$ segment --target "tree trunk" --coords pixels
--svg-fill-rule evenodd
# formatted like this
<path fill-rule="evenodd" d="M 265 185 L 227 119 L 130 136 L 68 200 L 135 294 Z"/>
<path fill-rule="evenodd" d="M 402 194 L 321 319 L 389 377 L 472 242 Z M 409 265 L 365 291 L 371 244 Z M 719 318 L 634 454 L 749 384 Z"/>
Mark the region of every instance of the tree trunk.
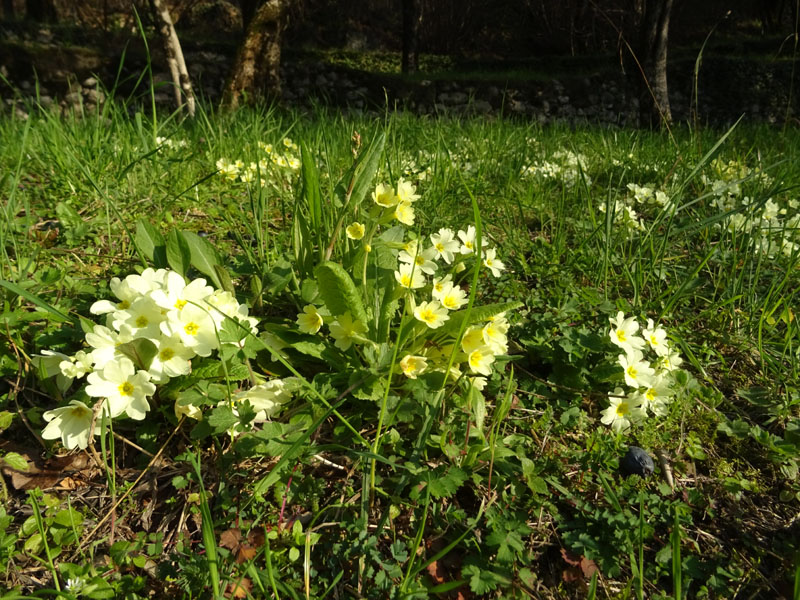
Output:
<path fill-rule="evenodd" d="M 643 0 L 640 28 L 641 38 L 639 58 L 641 62 L 643 78 L 639 98 L 640 124 L 644 127 L 658 127 L 673 122 L 669 102 L 667 78 L 667 54 L 669 21 L 674 0 Z"/>
<path fill-rule="evenodd" d="M 402 73 L 407 74 L 418 72 L 418 50 L 419 28 L 422 18 L 420 0 L 402 0 L 402 52 L 401 69 Z"/>
<path fill-rule="evenodd" d="M 183 106 L 183 97 L 185 97 L 185 103 L 189 116 L 193 118 L 195 114 L 195 101 L 191 82 L 185 62 L 180 43 L 167 6 L 160 0 L 150 0 L 150 6 L 162 40 L 168 65 L 173 79 L 176 105 L 179 109 Z"/>
<path fill-rule="evenodd" d="M 276 98 L 280 95 L 280 63 L 281 37 L 284 26 L 285 0 L 268 0 L 259 7 L 246 30 L 245 37 L 238 50 L 236 59 L 225 90 L 223 104 L 226 108 L 233 109 L 244 103 L 253 103 L 259 100 L 271 97 Z"/>

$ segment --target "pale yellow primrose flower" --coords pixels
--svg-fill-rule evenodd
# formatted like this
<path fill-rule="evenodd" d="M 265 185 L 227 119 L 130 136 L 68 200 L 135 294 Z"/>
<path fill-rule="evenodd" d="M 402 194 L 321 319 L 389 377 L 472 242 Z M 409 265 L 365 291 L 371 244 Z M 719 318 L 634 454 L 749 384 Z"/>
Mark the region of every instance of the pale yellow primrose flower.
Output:
<path fill-rule="evenodd" d="M 429 302 L 424 302 L 415 308 L 414 313 L 415 318 L 424 323 L 431 329 L 435 329 L 442 326 L 449 318 L 447 311 L 439 302 L 434 300 Z"/>
<path fill-rule="evenodd" d="M 643 355 L 641 351 L 637 350 L 633 350 L 630 354 L 620 354 L 617 359 L 624 372 L 625 382 L 629 387 L 637 388 L 650 385 L 652 377 L 655 372 L 650 366 L 648 362 L 643 360 Z"/>
<path fill-rule="evenodd" d="M 643 410 L 648 408 L 658 415 L 666 411 L 666 406 L 670 401 L 672 393 L 670 377 L 666 377 L 663 375 L 658 374 L 653 376 L 647 389 L 641 393 L 641 403 Z"/>
<path fill-rule="evenodd" d="M 102 325 L 95 325 L 92 332 L 87 333 L 85 337 L 87 344 L 93 348 L 90 353 L 96 371 L 101 370 L 110 362 L 122 355 L 117 352 L 117 346 L 130 341 L 133 339 L 132 333 L 128 327 L 123 327 L 120 332 L 116 332 Z"/>
<path fill-rule="evenodd" d="M 258 385 L 254 386 L 248 390 L 240 392 L 234 395 L 233 399 L 236 404 L 245 400 L 249 401 L 256 412 L 253 422 L 260 422 L 265 421 L 279 411 L 284 403 L 291 399 L 291 395 L 285 388 L 285 382 L 280 379 L 274 379 Z"/>
<path fill-rule="evenodd" d="M 450 288 L 447 287 L 452 285 L 452 274 L 447 274 L 446 276 L 438 278 L 433 278 L 432 291 L 432 297 L 437 300 L 441 302 L 443 293 Z"/>
<path fill-rule="evenodd" d="M 159 338 L 151 340 L 156 344 L 157 352 L 148 370 L 153 381 L 157 383 L 166 383 L 170 378 L 188 374 L 191 369 L 190 360 L 195 356 L 195 352 L 185 346 L 178 335 L 166 336 L 162 334 Z"/>
<path fill-rule="evenodd" d="M 494 354 L 505 354 L 508 350 L 508 346 L 506 333 L 508 329 L 508 323 L 504 320 L 498 320 L 496 321 L 491 321 L 484 326 L 481 331 L 483 340 L 487 346 L 491 349 Z"/>
<path fill-rule="evenodd" d="M 487 249 L 484 254 L 484 264 L 491 272 L 494 277 L 499 277 L 502 271 L 505 270 L 505 264 L 500 260 L 496 258 L 496 249 L 492 248 L 493 249 Z"/>
<path fill-rule="evenodd" d="M 424 277 L 418 268 L 415 268 L 415 265 L 405 263 L 399 265 L 399 270 L 394 272 L 395 278 L 402 287 L 409 289 L 414 289 L 422 287 L 425 285 Z"/>
<path fill-rule="evenodd" d="M 77 400 L 71 400 L 69 405 L 44 412 L 43 417 L 48 424 L 41 433 L 43 439 L 56 439 L 61 438 L 64 446 L 68 449 L 78 448 L 83 449 L 87 448 L 93 412 L 88 406 Z"/>
<path fill-rule="evenodd" d="M 468 363 L 472 372 L 487 376 L 491 375 L 491 366 L 495 360 L 495 357 L 491 350 L 488 346 L 482 345 L 468 354 Z"/>
<path fill-rule="evenodd" d="M 85 390 L 89 396 L 106 398 L 107 402 L 106 406 L 110 417 L 115 418 L 125 413 L 131 418 L 137 420 L 143 420 L 150 407 L 146 397 L 154 394 L 156 389 L 155 385 L 149 381 L 150 377 L 146 371 L 141 370 L 137 372 L 132 362 L 126 356 L 110 362 L 100 371 L 91 372 L 87 377 L 88 384 Z"/>
<path fill-rule="evenodd" d="M 161 331 L 166 336 L 178 335 L 185 347 L 192 349 L 198 355 L 204 357 L 209 356 L 213 350 L 217 349 L 219 345 L 216 333 L 215 321 L 207 310 L 188 303 L 183 309 L 170 311 L 167 321 L 161 323 Z"/>
<path fill-rule="evenodd" d="M 359 240 L 363 238 L 365 233 L 365 227 L 362 223 L 354 222 L 346 228 L 346 235 L 349 239 L 354 240 Z"/>
<path fill-rule="evenodd" d="M 71 379 L 81 378 L 93 370 L 92 358 L 90 354 L 80 349 L 74 356 L 60 362 L 59 365 L 62 375 Z"/>
<path fill-rule="evenodd" d="M 602 412 L 601 422 L 606 425 L 610 425 L 615 433 L 620 433 L 630 428 L 631 424 L 643 420 L 646 416 L 640 405 L 640 400 L 637 396 L 631 397 L 623 397 L 624 393 L 623 388 L 616 387 L 613 393 L 613 397 L 609 398 L 610 406 Z"/>
<path fill-rule="evenodd" d="M 192 404 L 179 404 L 180 400 L 176 400 L 174 404 L 174 414 L 179 421 L 184 416 L 196 420 L 202 420 L 203 416 L 203 413 L 201 408 Z"/>
<path fill-rule="evenodd" d="M 458 241 L 454 239 L 455 235 L 452 230 L 445 228 L 441 228 L 438 233 L 429 235 L 436 254 L 444 260 L 447 264 L 451 264 L 454 258 L 454 254 L 460 252 L 460 245 Z"/>
<path fill-rule="evenodd" d="M 150 296 L 155 303 L 164 310 L 181 310 L 188 302 L 200 303 L 214 292 L 213 288 L 207 284 L 206 280 L 201 278 L 195 279 L 188 284 L 182 276 L 176 272 L 170 271 L 167 275 L 164 289 L 160 289 L 154 290 Z"/>
<path fill-rule="evenodd" d="M 358 320 L 353 320 L 349 311 L 344 314 L 337 317 L 335 321 L 329 325 L 329 330 L 331 335 L 335 341 L 335 345 L 342 350 L 348 350 L 354 341 L 358 341 L 367 332 L 367 328 L 365 324 Z"/>
<path fill-rule="evenodd" d="M 427 367 L 427 360 L 424 356 L 406 355 L 400 362 L 400 367 L 404 375 L 412 379 L 416 379 L 418 375 L 425 371 Z"/>
<path fill-rule="evenodd" d="M 406 249 L 401 251 L 398 256 L 398 260 L 403 263 L 412 264 L 416 264 L 418 270 L 426 274 L 432 275 L 438 269 L 438 265 L 432 260 L 436 255 L 435 249 L 429 248 L 423 251 L 419 251 L 417 240 L 413 240 L 406 244 Z"/>
<path fill-rule="evenodd" d="M 415 213 L 413 208 L 410 203 L 404 202 L 400 202 L 395 206 L 394 217 L 401 223 L 408 226 L 413 226 L 415 217 Z"/>
<path fill-rule="evenodd" d="M 462 350 L 468 355 L 478 348 L 485 346 L 485 341 L 484 343 L 482 328 L 475 326 L 470 326 L 465 332 L 462 338 L 461 345 Z"/>
<path fill-rule="evenodd" d="M 323 319 L 314 305 L 306 305 L 303 310 L 303 312 L 298 314 L 296 320 L 299 329 L 302 333 L 311 334 L 317 334 L 323 324 Z"/>
<path fill-rule="evenodd" d="M 441 302 L 442 306 L 449 310 L 456 310 L 468 303 L 468 299 L 464 290 L 458 286 L 451 283 L 443 287 L 438 299 Z"/>
<path fill-rule="evenodd" d="M 468 226 L 467 231 L 459 230 L 457 234 L 462 243 L 460 250 L 461 254 L 465 255 L 474 253 L 476 244 L 476 230 L 473 225 Z M 482 239 L 482 247 L 485 247 L 488 243 L 484 236 Z"/>
<path fill-rule="evenodd" d="M 659 368 L 665 371 L 670 372 L 674 371 L 682 364 L 683 360 L 677 351 L 670 348 L 669 349 L 668 353 L 660 357 L 657 364 Z"/>
<path fill-rule="evenodd" d="M 642 334 L 644 338 L 658 356 L 664 356 L 669 353 L 669 349 L 666 338 L 667 335 L 664 329 L 654 325 L 653 319 L 647 319 L 647 327 L 643 329 Z"/>
<path fill-rule="evenodd" d="M 397 183 L 397 196 L 400 202 L 410 204 L 421 198 L 416 192 L 415 186 L 410 182 L 402 178 L 400 178 Z"/>
<path fill-rule="evenodd" d="M 641 350 L 645 345 L 645 341 L 640 337 L 636 336 L 639 326 L 638 322 L 632 317 L 626 319 L 623 312 L 619 311 L 615 318 L 608 318 L 612 326 L 609 334 L 612 342 L 621 348 L 627 353 L 637 350 Z"/>
<path fill-rule="evenodd" d="M 165 318 L 160 307 L 149 296 L 141 296 L 134 300 L 128 309 L 114 312 L 112 316 L 112 325 L 117 331 L 121 331 L 123 327 L 127 326 L 136 338 L 145 337 L 151 339 L 159 336 L 160 324 Z"/>
<path fill-rule="evenodd" d="M 386 208 L 394 206 L 399 202 L 399 198 L 395 194 L 392 188 L 381 183 L 378 183 L 375 190 L 372 194 L 372 197 L 376 204 Z"/>

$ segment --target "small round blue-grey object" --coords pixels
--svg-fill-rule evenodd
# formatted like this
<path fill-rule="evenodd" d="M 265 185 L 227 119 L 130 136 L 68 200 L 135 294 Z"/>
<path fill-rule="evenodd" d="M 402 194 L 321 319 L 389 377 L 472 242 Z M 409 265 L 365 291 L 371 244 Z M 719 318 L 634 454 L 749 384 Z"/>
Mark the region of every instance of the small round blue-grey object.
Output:
<path fill-rule="evenodd" d="M 620 462 L 620 469 L 623 474 L 627 476 L 634 475 L 638 475 L 642 477 L 646 477 L 654 472 L 654 461 L 648 453 L 640 447 L 630 446 L 627 453 Z"/>

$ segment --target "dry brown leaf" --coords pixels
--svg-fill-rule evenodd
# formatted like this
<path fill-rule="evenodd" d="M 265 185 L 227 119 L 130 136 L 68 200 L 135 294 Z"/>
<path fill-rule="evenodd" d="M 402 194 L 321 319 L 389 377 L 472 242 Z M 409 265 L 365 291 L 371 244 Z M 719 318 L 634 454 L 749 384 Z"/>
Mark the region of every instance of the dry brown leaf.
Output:
<path fill-rule="evenodd" d="M 590 578 L 595 572 L 600 571 L 594 561 L 585 557 L 581 557 L 580 566 L 583 573 L 584 577 Z"/>
<path fill-rule="evenodd" d="M 427 566 L 426 569 L 433 582 L 437 585 L 439 585 L 446 582 L 445 571 L 439 561 L 434 561 Z"/>
<path fill-rule="evenodd" d="M 243 598 L 247 598 L 252 587 L 252 582 L 246 577 L 241 579 L 241 581 L 229 584 L 225 593 L 226 597 L 239 599 Z"/>
<path fill-rule="evenodd" d="M 234 551 L 239 548 L 241 541 L 242 534 L 240 529 L 229 529 L 221 533 L 220 537 L 219 546 Z"/>

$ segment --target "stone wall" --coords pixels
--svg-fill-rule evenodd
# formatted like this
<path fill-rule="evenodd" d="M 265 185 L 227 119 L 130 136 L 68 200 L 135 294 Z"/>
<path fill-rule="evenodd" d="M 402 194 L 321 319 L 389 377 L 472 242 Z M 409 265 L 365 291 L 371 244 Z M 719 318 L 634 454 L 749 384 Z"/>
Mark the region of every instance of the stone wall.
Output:
<path fill-rule="evenodd" d="M 623 74 L 611 68 L 588 75 L 562 77 L 550 80 L 409 80 L 396 76 L 345 69 L 321 62 L 287 58 L 282 66 L 283 102 L 290 106 L 309 107 L 317 102 L 352 111 L 383 113 L 387 98 L 390 106 L 423 114 L 515 116 L 544 123 L 556 121 L 597 123 L 622 126 L 634 122 L 639 102 L 630 94 Z M 108 56 L 83 48 L 61 48 L 45 35 L 35 40 L 11 40 L 0 51 L 0 73 L 13 84 L 14 90 L 0 82 L 0 100 L 22 117 L 26 98 L 36 97 L 37 80 L 31 74 L 38 74 L 38 95 L 41 105 L 68 111 L 79 106 L 90 113 L 106 99 L 106 90 L 116 78 L 120 56 Z M 724 126 L 744 115 L 747 120 L 780 123 L 797 113 L 800 84 L 791 89 L 792 67 L 791 61 L 765 61 L 708 57 L 703 63 L 698 80 L 698 114 L 700 122 Z M 186 58 L 197 92 L 211 103 L 218 101 L 231 60 L 224 52 L 187 49 Z M 694 61 L 673 62 L 669 75 L 673 115 L 677 121 L 689 119 L 692 100 Z M 127 97 L 145 66 L 143 53 L 130 50 L 121 71 L 121 82 L 117 94 Z M 156 101 L 169 107 L 172 100 L 170 75 L 163 72 L 155 74 Z M 146 94 L 150 82 L 145 78 L 137 93 Z M 161 64 L 156 48 L 152 64 Z"/>

